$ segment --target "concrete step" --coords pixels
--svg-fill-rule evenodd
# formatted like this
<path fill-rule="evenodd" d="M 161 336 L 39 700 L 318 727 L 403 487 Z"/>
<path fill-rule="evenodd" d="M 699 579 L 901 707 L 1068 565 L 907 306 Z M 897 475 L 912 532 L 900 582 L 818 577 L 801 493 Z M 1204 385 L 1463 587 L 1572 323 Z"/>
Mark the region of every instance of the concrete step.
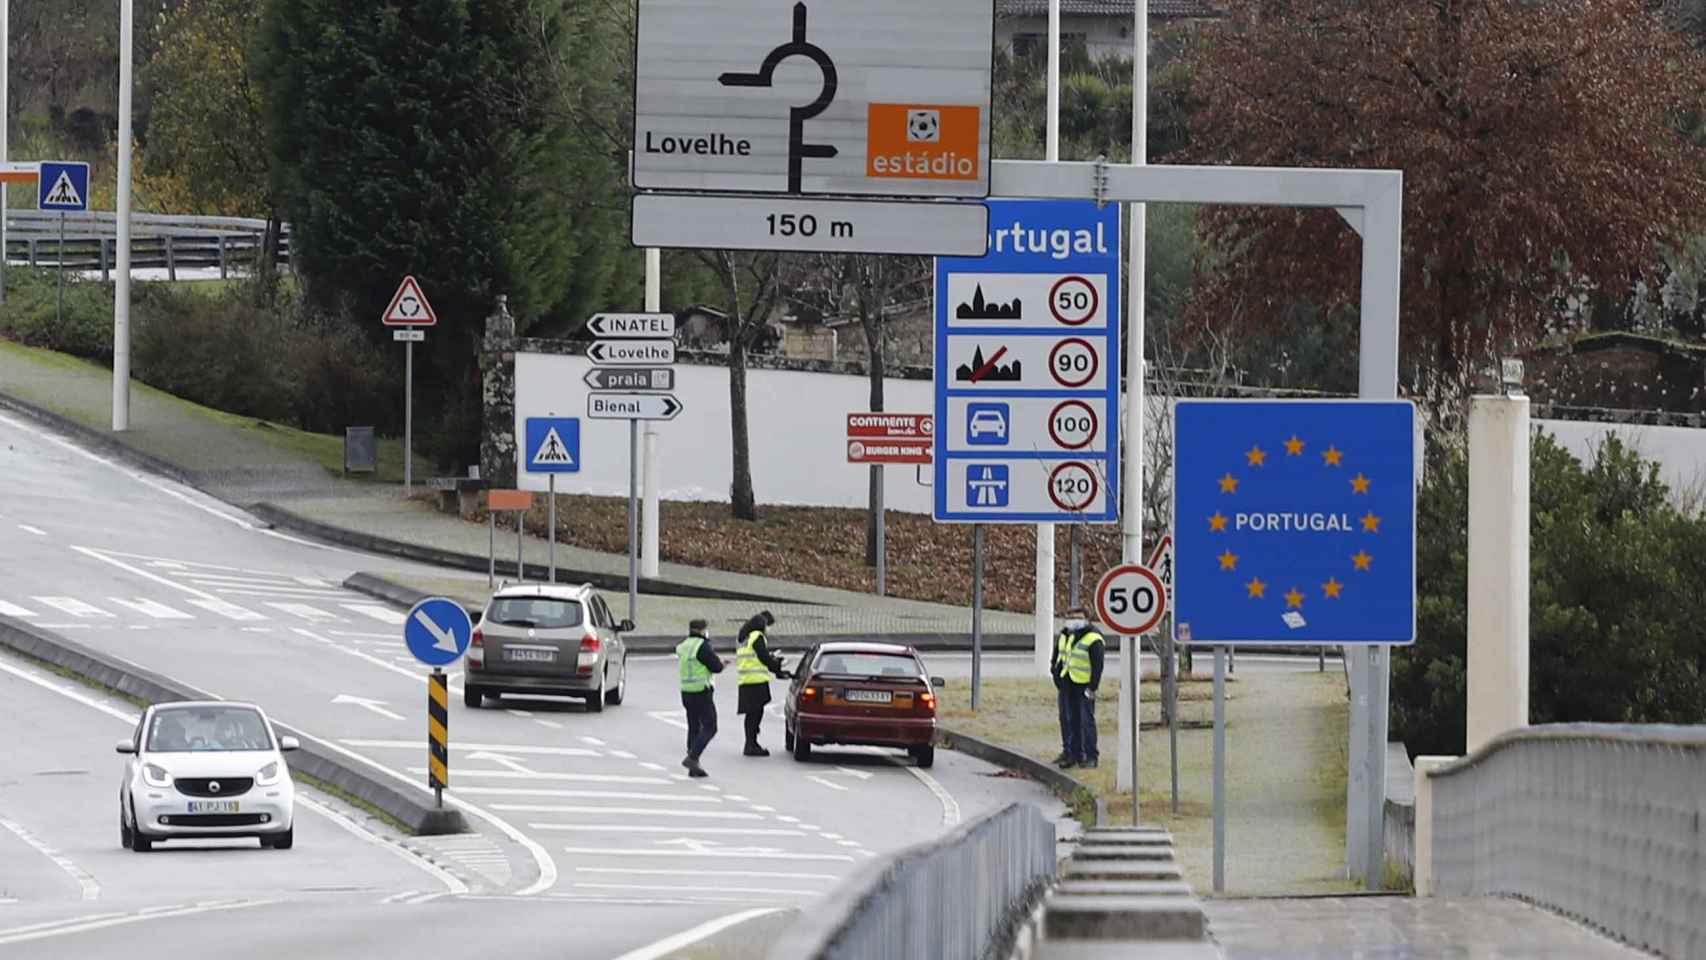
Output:
<path fill-rule="evenodd" d="M 1040 941 L 1033 956 L 1034 960 L 1133 960 L 1140 957 L 1144 960 L 1219 960 L 1223 953 L 1212 943 L 1183 941 L 1146 941 L 1136 948 L 1131 943 L 1104 941 Z"/>
<path fill-rule="evenodd" d="M 1152 845 L 1081 843 L 1072 851 L 1072 858 L 1076 860 L 1111 859 L 1174 860 L 1174 852 L 1171 845 L 1162 846 Z"/>
<path fill-rule="evenodd" d="M 1206 920 L 1200 903 L 1191 897 L 1134 897 L 1070 895 L 1051 892 L 1043 902 L 1043 936 L 1045 940 L 1202 940 L 1206 934 Z"/>
<path fill-rule="evenodd" d="M 1194 896 L 1190 884 L 1177 880 L 1133 880 L 1124 878 L 1115 880 L 1062 880 L 1053 890 L 1062 895 L 1116 896 L 1137 897 L 1172 896 L 1186 897 Z"/>
<path fill-rule="evenodd" d="M 1114 826 L 1108 825 L 1093 827 L 1087 830 L 1087 834 L 1097 836 L 1132 836 L 1158 838 L 1171 841 L 1171 834 L 1166 828 L 1151 826 Z"/>
<path fill-rule="evenodd" d="M 1074 860 L 1068 861 L 1061 873 L 1062 881 L 1083 880 L 1175 881 L 1183 877 L 1177 862 L 1158 860 L 1120 859 L 1100 860 Z"/>
<path fill-rule="evenodd" d="M 1106 832 L 1099 830 L 1087 831 L 1080 839 L 1080 842 L 1108 845 L 1158 845 L 1171 846 L 1173 842 L 1171 835 L 1164 833 Z"/>

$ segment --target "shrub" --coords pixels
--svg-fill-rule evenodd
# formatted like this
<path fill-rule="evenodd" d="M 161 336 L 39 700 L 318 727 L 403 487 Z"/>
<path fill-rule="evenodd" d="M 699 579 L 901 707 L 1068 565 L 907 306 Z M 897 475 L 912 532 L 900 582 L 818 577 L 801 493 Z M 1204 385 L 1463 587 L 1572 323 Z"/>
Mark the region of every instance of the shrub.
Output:
<path fill-rule="evenodd" d="M 59 314 L 56 272 L 50 269 L 37 269 L 12 266 L 7 269 L 7 298 L 0 310 L 0 336 L 26 345 L 53 350 L 110 364 L 112 355 L 113 313 L 112 289 L 109 284 L 82 280 L 69 273 L 65 278 L 63 317 Z"/>

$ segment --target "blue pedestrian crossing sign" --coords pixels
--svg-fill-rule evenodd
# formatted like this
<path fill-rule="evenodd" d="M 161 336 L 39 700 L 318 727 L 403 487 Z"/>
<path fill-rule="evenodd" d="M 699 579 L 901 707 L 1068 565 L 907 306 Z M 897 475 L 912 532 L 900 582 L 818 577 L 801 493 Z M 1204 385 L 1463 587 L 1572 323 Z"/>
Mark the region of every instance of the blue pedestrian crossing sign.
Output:
<path fill-rule="evenodd" d="M 523 464 L 526 473 L 578 473 L 581 465 L 580 422 L 578 418 L 531 417 L 526 419 Z"/>
<path fill-rule="evenodd" d="M 89 186 L 89 164 L 84 162 L 64 161 L 43 161 L 40 165 L 38 184 L 38 208 L 45 211 L 82 212 L 88 210 Z"/>
<path fill-rule="evenodd" d="M 442 597 L 431 597 L 418 602 L 409 612 L 404 625 L 404 640 L 410 652 L 416 659 L 429 666 L 440 667 L 453 663 L 462 656 L 470 644 L 473 631 L 472 621 L 465 609 L 456 601 Z"/>
<path fill-rule="evenodd" d="M 1198 644 L 1408 644 L 1414 642 L 1416 618 L 1415 537 L 1416 481 L 1414 407 L 1407 401 L 1236 401 L 1180 400 L 1175 411 L 1175 620 Z"/>

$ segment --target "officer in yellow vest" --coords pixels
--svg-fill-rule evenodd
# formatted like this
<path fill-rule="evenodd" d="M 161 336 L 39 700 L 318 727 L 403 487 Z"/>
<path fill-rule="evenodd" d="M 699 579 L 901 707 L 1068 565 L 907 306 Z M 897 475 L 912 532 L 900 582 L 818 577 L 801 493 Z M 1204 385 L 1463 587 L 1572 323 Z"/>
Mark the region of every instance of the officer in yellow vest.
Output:
<path fill-rule="evenodd" d="M 1055 641 L 1049 668 L 1049 674 L 1057 692 L 1058 721 L 1063 751 L 1052 761 L 1057 766 L 1066 766 L 1077 756 L 1077 731 L 1075 705 L 1069 698 L 1066 664 L 1074 641 L 1074 634 L 1069 628 L 1081 615 L 1081 611 L 1074 609 L 1067 612 Z"/>
<path fill-rule="evenodd" d="M 750 757 L 769 757 L 769 752 L 758 743 L 758 736 L 766 705 L 771 702 L 769 682 L 773 674 L 777 678 L 790 678 L 781 658 L 769 650 L 764 630 L 776 620 L 769 611 L 762 611 L 744 624 L 738 637 L 736 659 L 739 682 L 738 712 L 745 715 L 746 741 L 743 754 Z"/>
<path fill-rule="evenodd" d="M 707 633 L 707 623 L 703 618 L 690 621 L 689 636 L 676 647 L 682 703 L 686 711 L 687 731 L 686 755 L 681 762 L 691 777 L 700 778 L 709 776 L 700 764 L 701 754 L 717 732 L 717 714 L 714 697 L 713 675 L 723 671 L 725 665 L 714 652 Z"/>
<path fill-rule="evenodd" d="M 1056 675 L 1060 683 L 1060 699 L 1065 713 L 1063 734 L 1068 758 L 1059 765 L 1064 769 L 1075 767 L 1095 768 L 1099 765 L 1098 742 L 1094 706 L 1103 671 L 1105 647 L 1104 638 L 1089 621 L 1087 611 L 1079 606 L 1068 611 L 1065 627 L 1057 644 L 1055 662 Z"/>

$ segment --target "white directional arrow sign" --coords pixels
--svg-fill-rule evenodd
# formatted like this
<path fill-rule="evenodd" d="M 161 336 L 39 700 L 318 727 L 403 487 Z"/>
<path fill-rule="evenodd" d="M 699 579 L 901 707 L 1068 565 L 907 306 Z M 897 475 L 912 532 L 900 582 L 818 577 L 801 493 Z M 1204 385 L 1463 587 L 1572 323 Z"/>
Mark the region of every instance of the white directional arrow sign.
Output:
<path fill-rule="evenodd" d="M 454 653 L 458 652 L 459 647 L 453 632 L 442 627 L 428 616 L 425 611 L 417 610 L 415 614 L 415 619 L 434 639 L 434 647 L 445 652 Z"/>
<path fill-rule="evenodd" d="M 652 366 L 660 364 L 673 364 L 675 360 L 675 342 L 669 339 L 648 339 L 644 340 L 603 340 L 595 342 L 588 348 L 587 355 L 594 364 L 616 366 Z"/>
<path fill-rule="evenodd" d="M 674 336 L 676 319 L 671 313 L 601 313 L 592 317 L 586 327 L 596 338 L 666 338 Z"/>
<path fill-rule="evenodd" d="M 340 694 L 333 699 L 333 704 L 349 704 L 359 706 L 369 711 L 393 720 L 405 720 L 403 716 L 385 708 L 387 701 L 365 698 L 344 694 Z"/>
<path fill-rule="evenodd" d="M 681 412 L 683 406 L 677 398 L 667 393 L 653 394 L 593 392 L 588 394 L 587 417 L 597 419 L 672 420 Z"/>

